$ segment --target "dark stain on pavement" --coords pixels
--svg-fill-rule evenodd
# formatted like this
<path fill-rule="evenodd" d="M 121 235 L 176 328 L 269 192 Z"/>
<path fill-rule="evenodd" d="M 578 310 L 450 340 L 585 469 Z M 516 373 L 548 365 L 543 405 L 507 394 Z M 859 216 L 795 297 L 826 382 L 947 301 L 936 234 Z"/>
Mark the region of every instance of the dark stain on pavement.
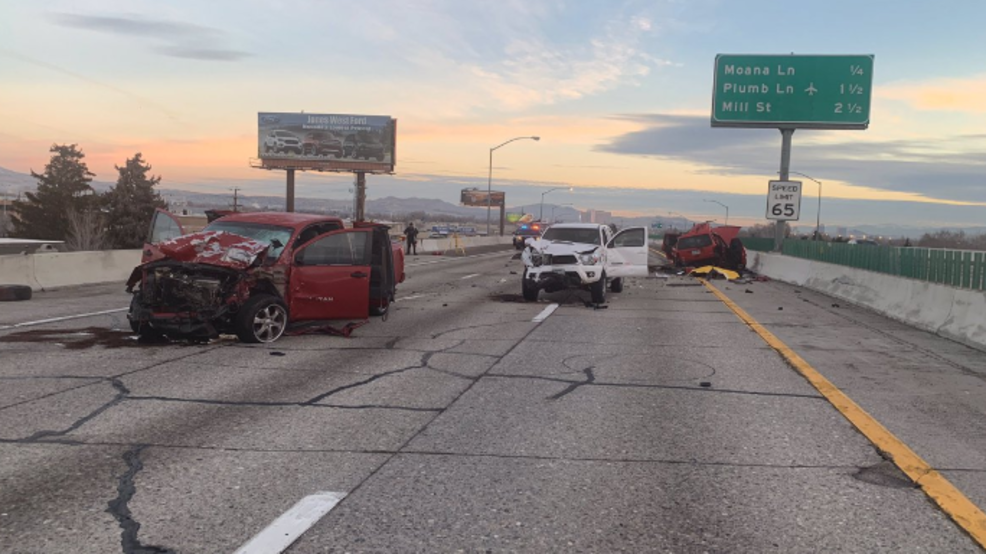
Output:
<path fill-rule="evenodd" d="M 861 468 L 853 474 L 853 478 L 863 482 L 875 485 L 892 488 L 914 488 L 916 485 L 902 472 L 891 462 L 886 460 L 874 465 Z"/>
<path fill-rule="evenodd" d="M 66 350 L 82 350 L 91 348 L 95 346 L 111 349 L 152 345 L 160 345 L 169 344 L 169 341 L 150 341 L 139 339 L 130 331 L 117 330 L 99 327 L 88 327 L 76 329 L 35 329 L 16 332 L 0 337 L 0 343 L 22 343 L 61 344 Z"/>
<path fill-rule="evenodd" d="M 517 294 L 509 294 L 505 293 L 503 294 L 499 294 L 491 295 L 491 299 L 498 300 L 501 302 L 526 303 L 528 302 L 522 297 L 524 296 Z"/>

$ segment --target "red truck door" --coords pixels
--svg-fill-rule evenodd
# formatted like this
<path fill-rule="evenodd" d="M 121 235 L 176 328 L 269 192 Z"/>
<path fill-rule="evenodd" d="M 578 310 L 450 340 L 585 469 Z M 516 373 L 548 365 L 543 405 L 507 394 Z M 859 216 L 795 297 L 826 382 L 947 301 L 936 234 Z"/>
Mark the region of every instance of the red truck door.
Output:
<path fill-rule="evenodd" d="M 372 229 L 364 228 L 338 230 L 318 237 L 295 252 L 289 282 L 289 308 L 292 321 L 366 319 L 369 315 L 369 298 L 371 263 Z"/>

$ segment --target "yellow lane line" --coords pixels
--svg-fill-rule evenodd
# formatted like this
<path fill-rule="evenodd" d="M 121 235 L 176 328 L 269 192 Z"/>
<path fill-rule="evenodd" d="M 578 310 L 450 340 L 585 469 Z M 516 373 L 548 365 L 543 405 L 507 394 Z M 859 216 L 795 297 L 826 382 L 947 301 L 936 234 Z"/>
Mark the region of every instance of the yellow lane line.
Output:
<path fill-rule="evenodd" d="M 724 294 L 708 282 L 702 279 L 703 284 L 731 309 L 735 314 L 775 350 L 830 402 L 837 410 L 918 486 L 957 524 L 977 542 L 982 548 L 986 549 L 986 514 L 942 475 L 899 439 L 791 349 Z"/>

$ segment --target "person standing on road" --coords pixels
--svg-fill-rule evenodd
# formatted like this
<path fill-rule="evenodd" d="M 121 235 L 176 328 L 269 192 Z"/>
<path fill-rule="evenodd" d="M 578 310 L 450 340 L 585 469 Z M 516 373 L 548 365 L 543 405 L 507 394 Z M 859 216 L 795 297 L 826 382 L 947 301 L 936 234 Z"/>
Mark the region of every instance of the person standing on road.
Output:
<path fill-rule="evenodd" d="M 410 255 L 413 248 L 415 256 L 417 253 L 416 247 L 418 231 L 414 226 L 413 222 L 410 222 L 403 232 L 406 238 L 406 254 Z"/>

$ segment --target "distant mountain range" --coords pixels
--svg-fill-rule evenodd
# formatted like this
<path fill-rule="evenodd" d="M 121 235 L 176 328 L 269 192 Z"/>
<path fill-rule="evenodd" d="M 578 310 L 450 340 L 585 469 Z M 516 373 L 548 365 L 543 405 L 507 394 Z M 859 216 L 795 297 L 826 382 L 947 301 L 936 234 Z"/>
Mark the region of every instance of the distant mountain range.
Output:
<path fill-rule="evenodd" d="M 436 199 L 411 197 L 411 198 L 388 197 L 368 199 L 366 206 L 367 213 L 395 221 L 404 221 L 410 213 L 423 212 L 440 221 L 444 217 L 471 218 L 480 223 L 486 221 L 486 209 L 481 207 L 467 207 Z M 232 193 L 213 193 L 161 188 L 160 192 L 174 211 L 186 210 L 190 213 L 202 213 L 207 209 L 224 209 L 232 207 Z M 919 238 L 922 234 L 937 231 L 942 227 L 933 227 L 880 224 L 845 226 L 849 235 L 886 236 Z M 351 213 L 353 203 L 351 199 L 333 199 L 300 197 L 295 200 L 298 211 L 347 215 Z M 0 167 L 0 195 L 12 197 L 35 188 L 36 180 L 29 175 Z M 654 215 L 628 218 L 616 216 L 612 221 L 623 227 L 661 223 L 664 229 L 687 229 L 695 222 L 685 218 Z M 280 196 L 256 195 L 241 195 L 237 200 L 244 209 L 279 211 L 284 209 L 284 199 Z M 580 212 L 569 206 L 544 204 L 544 217 L 549 220 L 553 214 L 555 221 L 576 222 L 580 220 Z M 986 226 L 953 227 L 952 230 L 962 230 L 969 234 L 986 234 Z M 93 180 L 92 187 L 101 192 L 109 189 L 114 183 Z M 530 210 L 530 205 L 507 208 L 509 214 L 524 213 L 524 209 Z M 799 232 L 810 233 L 814 227 L 803 223 L 795 226 Z M 492 221 L 495 226 L 498 221 L 498 210 L 493 209 Z M 827 225 L 826 233 L 836 233 L 837 226 Z"/>

